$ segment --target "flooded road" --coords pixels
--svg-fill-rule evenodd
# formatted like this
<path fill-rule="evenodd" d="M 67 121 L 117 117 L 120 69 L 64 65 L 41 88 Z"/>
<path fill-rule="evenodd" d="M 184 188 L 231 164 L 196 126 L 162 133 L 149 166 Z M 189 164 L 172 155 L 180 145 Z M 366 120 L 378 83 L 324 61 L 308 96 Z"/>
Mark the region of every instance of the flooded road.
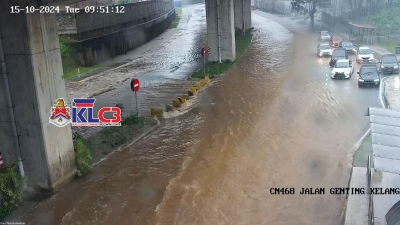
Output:
<path fill-rule="evenodd" d="M 271 21 L 267 21 L 253 14 L 253 23 L 258 29 L 254 43 L 242 60 L 232 67 L 222 82 L 209 89 L 206 98 L 217 104 L 207 107 L 205 121 L 201 128 L 199 144 L 191 157 L 185 161 L 183 171 L 169 183 L 162 203 L 157 207 L 158 225 L 179 224 L 328 224 L 336 225 L 341 223 L 345 197 L 327 194 L 319 196 L 303 196 L 298 194 L 301 187 L 346 187 L 349 177 L 348 151 L 360 132 L 355 122 L 331 95 L 328 89 L 318 81 L 314 80 L 310 74 L 317 65 L 317 61 L 304 59 L 304 50 L 314 46 L 312 34 L 301 30 L 294 33 L 293 44 L 288 44 L 292 36 L 283 26 Z M 296 188 L 297 195 L 270 195 L 270 188 Z"/>
<path fill-rule="evenodd" d="M 305 55 L 304 49 L 315 49 L 315 35 L 293 25 L 292 32 L 274 21 L 253 13 L 253 25 L 256 29 L 252 45 L 240 60 L 228 70 L 222 80 L 214 83 L 199 96 L 197 104 L 186 114 L 166 119 L 158 129 L 141 141 L 107 159 L 89 176 L 74 182 L 26 216 L 15 220 L 33 224 L 114 224 L 201 225 L 210 224 L 281 225 L 294 224 L 337 225 L 341 223 L 346 196 L 328 194 L 315 196 L 298 194 L 301 187 L 347 187 L 350 169 L 350 159 L 349 150 L 362 132 L 361 126 L 338 101 L 327 86 L 313 75 L 319 67 L 319 61 Z M 271 195 L 270 188 L 292 188 L 296 188 L 296 195 Z"/>
<path fill-rule="evenodd" d="M 94 111 L 96 112 L 103 107 L 115 106 L 117 104 L 122 104 L 124 108 L 124 116 L 129 115 L 136 114 L 135 99 L 135 94 L 131 91 L 130 84 L 132 78 L 136 78 L 140 80 L 140 90 L 137 94 L 139 114 L 141 116 L 150 116 L 150 109 L 153 108 L 165 109 L 165 104 L 172 104 L 172 101 L 183 94 L 187 94 L 188 89 L 195 84 L 196 81 L 187 80 L 189 76 L 202 67 L 203 63 L 203 59 L 200 53 L 201 47 L 205 45 L 206 41 L 206 27 L 205 8 L 204 4 L 189 5 L 184 7 L 182 16 L 188 19 L 183 18 L 178 29 L 173 34 L 169 34 L 169 30 L 164 34 L 144 46 L 134 50 L 126 55 L 121 55 L 111 61 L 116 62 L 122 62 L 129 59 L 131 62 L 123 66 L 77 82 L 67 82 L 67 86 L 68 98 L 71 102 L 73 98 L 85 96 L 86 95 L 81 93 L 92 93 L 106 87 L 111 84 L 118 83 L 115 89 L 99 95 L 95 96 L 96 100 Z M 76 131 L 86 137 L 90 136 L 103 128 L 100 127 L 73 127 L 73 131 Z"/>

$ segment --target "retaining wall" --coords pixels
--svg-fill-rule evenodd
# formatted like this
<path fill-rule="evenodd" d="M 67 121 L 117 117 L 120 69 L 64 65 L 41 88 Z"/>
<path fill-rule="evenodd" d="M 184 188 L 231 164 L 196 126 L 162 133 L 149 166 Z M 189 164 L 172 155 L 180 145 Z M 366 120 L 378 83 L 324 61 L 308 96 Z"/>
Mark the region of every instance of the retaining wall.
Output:
<path fill-rule="evenodd" d="M 158 1 L 150 2 L 145 2 L 128 4 L 126 8 L 127 11 L 122 15 L 114 13 L 104 14 L 91 14 L 83 13 L 68 15 L 64 14 L 58 15 L 59 29 L 59 34 L 68 36 L 75 41 L 71 44 L 75 55 L 79 60 L 82 66 L 92 66 L 100 62 L 127 52 L 140 46 L 156 37 L 162 33 L 168 28 L 175 18 L 175 11 L 173 1 Z"/>

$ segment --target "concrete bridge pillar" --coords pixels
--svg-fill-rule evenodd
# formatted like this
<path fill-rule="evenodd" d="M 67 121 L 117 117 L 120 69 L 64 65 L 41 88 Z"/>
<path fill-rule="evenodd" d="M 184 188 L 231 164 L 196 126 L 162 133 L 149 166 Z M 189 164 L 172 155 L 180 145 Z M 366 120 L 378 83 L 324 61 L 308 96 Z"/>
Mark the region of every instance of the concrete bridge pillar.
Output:
<path fill-rule="evenodd" d="M 11 6 L 16 4 L 16 1 L 6 0 L 0 5 L 0 27 L 1 39 L 4 55 L 9 87 L 13 106 L 19 146 L 13 142 L 14 136 L 12 129 L 12 123 L 6 96 L 6 83 L 0 73 L 0 148 L 6 164 L 16 161 L 16 153 L 20 151 L 23 160 L 24 170 L 30 185 L 43 189 L 52 190 L 59 187 L 73 177 L 75 170 L 75 156 L 73 148 L 72 135 L 70 126 L 59 128 L 49 123 L 50 110 L 57 98 L 66 98 L 65 82 L 62 78 L 63 74 L 56 20 L 55 14 L 26 13 L 22 11 L 18 13 L 10 13 Z"/>
<path fill-rule="evenodd" d="M 234 9 L 233 0 L 206 0 L 206 7 L 207 29 L 207 46 L 211 48 L 211 53 L 208 57 L 208 61 L 214 62 L 218 62 L 220 56 L 222 61 L 234 61 L 236 57 L 235 39 L 234 20 Z"/>
<path fill-rule="evenodd" d="M 251 1 L 249 0 L 234 0 L 234 14 L 235 24 L 235 28 L 240 30 L 245 31 L 251 28 Z"/>

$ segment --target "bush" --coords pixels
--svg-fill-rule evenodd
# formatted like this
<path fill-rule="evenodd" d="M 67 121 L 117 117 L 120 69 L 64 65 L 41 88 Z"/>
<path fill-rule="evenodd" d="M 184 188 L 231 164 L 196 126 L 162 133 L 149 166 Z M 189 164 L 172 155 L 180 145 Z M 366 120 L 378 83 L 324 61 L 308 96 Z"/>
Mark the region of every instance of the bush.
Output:
<path fill-rule="evenodd" d="M 62 59 L 69 58 L 67 57 L 72 57 L 72 49 L 70 45 L 71 41 L 68 37 L 61 36 L 59 37 L 60 49 Z"/>
<path fill-rule="evenodd" d="M 74 148 L 76 161 L 78 172 L 78 177 L 81 177 L 93 171 L 92 160 L 92 155 L 90 150 L 86 144 L 85 139 L 81 136 L 75 133 L 74 138 Z"/>
<path fill-rule="evenodd" d="M 104 133 L 107 138 L 105 138 L 103 142 L 113 148 L 127 142 L 127 136 L 125 132 L 124 131 L 123 126 L 114 126 L 112 127 L 106 128 L 104 131 Z"/>
<path fill-rule="evenodd" d="M 0 219 L 12 212 L 20 203 L 23 196 L 23 188 L 24 180 L 20 176 L 17 170 L 17 165 L 18 164 L 14 163 L 9 166 L 5 168 L 0 168 Z"/>

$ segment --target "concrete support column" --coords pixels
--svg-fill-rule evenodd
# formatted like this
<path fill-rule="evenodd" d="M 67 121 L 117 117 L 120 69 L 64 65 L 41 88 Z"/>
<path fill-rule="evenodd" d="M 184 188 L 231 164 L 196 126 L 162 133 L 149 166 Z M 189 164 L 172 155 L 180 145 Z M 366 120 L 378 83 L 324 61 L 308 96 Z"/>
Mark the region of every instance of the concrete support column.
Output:
<path fill-rule="evenodd" d="M 251 20 L 252 7 L 251 0 L 243 0 L 244 12 L 244 22 L 245 30 L 252 28 L 252 18 Z"/>
<path fill-rule="evenodd" d="M 251 28 L 251 0 L 234 0 L 234 14 L 235 24 L 235 28 L 240 30 L 245 31 Z"/>
<path fill-rule="evenodd" d="M 221 61 L 234 61 L 236 57 L 235 39 L 234 20 L 234 9 L 233 0 L 219 0 L 219 8 L 218 5 L 218 0 L 206 0 L 206 6 L 207 28 L 207 46 L 211 48 L 211 53 L 208 57 L 208 61 L 215 62 L 219 62 L 219 50 L 220 48 Z M 218 9 L 219 11 L 219 23 L 218 20 Z"/>
<path fill-rule="evenodd" d="M 72 178 L 75 172 L 75 156 L 73 148 L 72 135 L 70 126 L 59 128 L 49 123 L 50 110 L 57 98 L 66 98 L 65 82 L 62 78 L 63 74 L 56 20 L 55 14 L 27 13 L 23 12 L 11 14 L 9 9 L 17 1 L 5 0 L 0 6 L 0 29 L 2 36 L 2 43 L 8 75 L 8 83 L 12 99 L 19 142 L 19 147 L 13 144 L 14 135 L 11 131 L 11 124 L 5 92 L 6 83 L 0 78 L 0 148 L 6 163 L 16 162 L 15 152 L 21 150 L 25 173 L 29 181 L 28 185 L 36 186 L 41 189 L 53 190 Z"/>

